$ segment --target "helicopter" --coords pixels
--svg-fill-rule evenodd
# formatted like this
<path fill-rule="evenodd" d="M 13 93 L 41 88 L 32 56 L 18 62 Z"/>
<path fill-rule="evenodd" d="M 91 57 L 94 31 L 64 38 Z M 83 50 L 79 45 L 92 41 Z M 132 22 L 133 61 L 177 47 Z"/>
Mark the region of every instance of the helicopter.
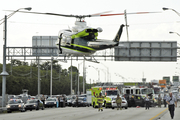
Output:
<path fill-rule="evenodd" d="M 108 40 L 98 39 L 98 33 L 102 32 L 103 31 L 101 27 L 95 28 L 87 26 L 87 24 L 85 20 L 86 17 L 94 17 L 109 16 L 120 15 L 124 15 L 124 13 L 112 14 L 103 14 L 108 12 L 110 11 L 105 12 L 87 15 L 69 15 L 63 14 L 49 13 L 33 12 L 19 11 L 17 12 L 27 13 L 38 14 L 51 15 L 67 17 L 72 17 L 76 18 L 75 25 L 70 29 L 64 29 L 59 31 L 58 38 L 57 42 L 55 43 L 59 50 L 59 53 L 57 54 L 73 55 L 80 56 L 88 56 L 94 54 L 96 51 L 103 50 L 110 48 L 112 48 L 119 45 L 119 41 L 122 33 L 123 31 L 124 24 L 120 25 L 119 29 L 113 40 Z M 149 12 L 141 12 L 137 13 L 127 13 L 130 14 L 142 14 L 151 13 Z"/>

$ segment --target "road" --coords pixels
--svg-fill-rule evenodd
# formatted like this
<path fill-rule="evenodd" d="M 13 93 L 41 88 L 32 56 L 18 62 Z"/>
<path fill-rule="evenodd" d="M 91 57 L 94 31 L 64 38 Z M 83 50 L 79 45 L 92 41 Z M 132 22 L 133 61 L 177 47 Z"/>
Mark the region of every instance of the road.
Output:
<path fill-rule="evenodd" d="M 100 112 L 98 112 L 98 109 L 95 109 L 91 107 L 83 107 L 75 108 L 71 107 L 67 107 L 65 108 L 52 108 L 43 110 L 22 112 L 14 113 L 0 114 L 0 120 L 44 120 L 57 120 L 61 119 L 64 120 L 118 120 L 116 119 L 125 120 L 149 120 L 159 114 L 161 118 L 164 118 L 161 120 L 169 120 L 170 118 L 169 112 L 168 112 L 166 108 L 160 108 L 154 107 L 156 108 L 150 108 L 150 110 L 146 110 L 143 108 L 131 108 L 120 110 L 104 109 L 104 111 Z M 175 119 L 173 120 L 179 120 L 180 118 L 180 112 L 180 108 L 177 108 L 175 112 Z M 162 114 L 160 113 L 163 111 L 166 111 Z"/>

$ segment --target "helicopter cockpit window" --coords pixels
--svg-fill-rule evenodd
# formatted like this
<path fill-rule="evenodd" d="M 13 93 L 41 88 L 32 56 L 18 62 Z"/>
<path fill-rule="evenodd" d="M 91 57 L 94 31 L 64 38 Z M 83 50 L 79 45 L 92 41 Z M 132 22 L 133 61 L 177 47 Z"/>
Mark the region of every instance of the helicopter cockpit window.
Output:
<path fill-rule="evenodd" d="M 64 35 L 62 35 L 61 41 L 61 45 L 71 45 L 71 37 Z"/>

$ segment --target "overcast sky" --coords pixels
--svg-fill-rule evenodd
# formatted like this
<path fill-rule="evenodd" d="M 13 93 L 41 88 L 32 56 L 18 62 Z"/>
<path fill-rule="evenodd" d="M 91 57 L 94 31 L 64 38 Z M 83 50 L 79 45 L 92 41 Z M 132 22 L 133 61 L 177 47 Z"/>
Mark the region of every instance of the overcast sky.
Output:
<path fill-rule="evenodd" d="M 16 10 L 20 8 L 28 7 L 32 7 L 32 12 L 49 12 L 62 14 L 85 15 L 97 13 L 107 11 L 113 11 L 110 13 L 123 13 L 125 9 L 127 13 L 136 12 L 152 12 L 157 11 L 162 13 L 143 14 L 139 15 L 128 15 L 127 19 L 129 26 L 129 41 L 175 41 L 179 42 L 180 36 L 173 34 L 169 34 L 169 31 L 178 32 L 180 33 L 180 17 L 176 13 L 171 10 L 165 11 L 162 10 L 163 7 L 166 7 L 174 9 L 180 13 L 180 0 L 87 0 L 49 0 L 48 2 L 45 0 L 5 0 L 1 1 L 0 8 L 0 19 L 4 18 L 4 14 L 5 16 L 11 13 L 3 10 Z M 8 20 L 7 33 L 7 46 L 12 47 L 32 46 L 32 36 L 38 35 L 47 36 L 57 36 L 59 31 L 59 30 L 68 28 L 74 26 L 75 18 L 68 18 L 55 16 L 39 15 L 21 13 L 17 13 Z M 115 73 L 122 76 L 130 81 L 141 81 L 143 75 L 149 81 L 153 79 L 161 80 L 163 76 L 172 76 L 180 70 L 180 64 L 177 62 L 109 62 L 100 61 L 105 65 L 99 64 L 99 65 L 92 63 L 86 62 L 86 66 L 91 65 L 105 70 L 108 69 L 104 66 L 107 66 L 111 75 L 111 81 L 119 82 L 123 80 L 119 76 L 115 75 Z M 125 23 L 124 16 L 112 16 L 110 17 L 102 17 L 86 18 L 87 25 L 93 27 L 101 27 L 103 30 L 103 32 L 99 34 L 98 39 L 107 39 L 112 40 L 114 37 L 120 25 Z M 87 83 L 90 79 L 96 81 L 98 77 L 97 71 L 91 67 L 87 67 Z M 2 63 L 3 39 L 3 25 L 1 25 L 0 39 L 0 63 Z M 126 41 L 127 39 L 125 27 L 120 41 Z M 103 81 L 105 80 L 105 73 L 102 69 L 100 72 L 100 80 Z M 70 62 L 61 64 L 65 68 L 70 65 Z M 76 66 L 83 61 L 74 62 L 72 63 Z"/>

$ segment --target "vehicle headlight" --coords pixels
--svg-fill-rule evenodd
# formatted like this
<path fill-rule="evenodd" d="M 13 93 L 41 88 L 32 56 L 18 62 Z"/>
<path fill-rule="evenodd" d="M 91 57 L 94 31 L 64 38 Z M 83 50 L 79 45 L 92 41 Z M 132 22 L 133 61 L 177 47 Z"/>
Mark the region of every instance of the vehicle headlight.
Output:
<path fill-rule="evenodd" d="M 47 102 L 44 103 L 47 104 Z"/>
<path fill-rule="evenodd" d="M 10 105 L 5 106 L 8 108 L 10 108 Z"/>
<path fill-rule="evenodd" d="M 21 105 L 18 105 L 18 107 L 21 107 Z"/>
<path fill-rule="evenodd" d="M 36 105 L 33 106 L 36 107 Z"/>
<path fill-rule="evenodd" d="M 56 102 L 53 103 L 56 104 Z"/>

